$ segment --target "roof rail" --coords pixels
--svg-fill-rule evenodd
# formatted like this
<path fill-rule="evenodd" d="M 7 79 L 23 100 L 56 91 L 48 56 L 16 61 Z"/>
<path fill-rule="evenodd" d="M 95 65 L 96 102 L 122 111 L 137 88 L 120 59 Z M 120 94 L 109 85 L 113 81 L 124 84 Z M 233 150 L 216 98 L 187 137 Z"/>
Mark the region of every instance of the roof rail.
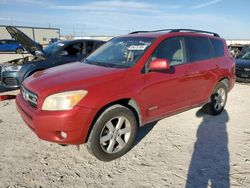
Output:
<path fill-rule="evenodd" d="M 162 30 L 158 30 L 144 31 L 134 31 L 128 34 L 134 34 L 141 33 L 145 33 L 156 32 L 167 31 L 171 31 L 174 29 L 160 29 Z"/>
<path fill-rule="evenodd" d="M 180 32 L 184 31 L 191 32 L 202 33 L 211 34 L 216 37 L 220 37 L 219 34 L 212 32 L 200 30 L 188 29 L 161 29 L 161 30 L 145 31 L 135 31 L 128 34 L 146 33 L 155 32 L 169 31 L 170 33 L 175 32 Z"/>
<path fill-rule="evenodd" d="M 134 34 L 141 33 L 152 32 L 150 31 L 134 31 L 128 34 Z"/>
<path fill-rule="evenodd" d="M 219 34 L 212 32 L 200 30 L 188 29 L 174 29 L 171 31 L 169 32 L 179 32 L 184 31 L 191 32 L 202 33 L 211 34 L 216 37 L 220 37 Z"/>

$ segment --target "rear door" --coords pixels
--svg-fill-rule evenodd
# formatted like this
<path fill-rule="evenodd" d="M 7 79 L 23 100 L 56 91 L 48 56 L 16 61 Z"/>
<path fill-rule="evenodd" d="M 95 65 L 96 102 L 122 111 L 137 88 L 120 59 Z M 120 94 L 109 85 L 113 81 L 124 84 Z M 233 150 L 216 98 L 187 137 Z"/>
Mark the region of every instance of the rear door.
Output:
<path fill-rule="evenodd" d="M 145 80 L 145 86 L 143 90 L 143 98 L 146 110 L 146 114 L 148 119 L 145 121 L 151 121 L 152 119 L 156 119 L 169 113 L 177 111 L 183 108 L 185 108 L 189 105 L 189 101 L 192 95 L 192 92 L 190 79 L 186 78 L 187 73 L 189 68 L 186 57 L 186 50 L 185 45 L 184 38 L 180 37 L 173 37 L 175 38 L 170 38 L 160 43 L 159 45 L 153 53 L 148 61 L 147 68 L 151 61 L 156 58 L 164 58 L 170 60 L 170 70 L 163 72 L 150 72 L 149 73 L 147 69 L 144 76 Z"/>
<path fill-rule="evenodd" d="M 8 40 L 7 42 L 8 48 L 10 51 L 16 51 L 17 48 L 21 48 L 21 45 L 18 44 L 17 41 L 12 40 Z"/>
<path fill-rule="evenodd" d="M 216 82 L 216 74 L 217 68 L 216 61 L 213 57 L 213 49 L 210 41 L 209 38 L 205 37 L 191 36 L 185 37 L 185 39 L 188 49 L 187 51 L 189 59 L 190 69 L 187 76 L 191 80 L 192 84 L 192 97 L 190 101 L 191 105 L 194 105 L 208 99 L 210 93 L 213 89 L 214 85 Z"/>

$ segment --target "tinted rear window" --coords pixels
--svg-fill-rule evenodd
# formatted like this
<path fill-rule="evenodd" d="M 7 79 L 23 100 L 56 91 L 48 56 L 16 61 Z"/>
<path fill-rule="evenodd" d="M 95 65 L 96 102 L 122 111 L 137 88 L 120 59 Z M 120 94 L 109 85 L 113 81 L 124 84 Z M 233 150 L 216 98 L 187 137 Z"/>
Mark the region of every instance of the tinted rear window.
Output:
<path fill-rule="evenodd" d="M 214 57 L 220 57 L 224 55 L 224 45 L 222 41 L 217 39 L 210 39 L 214 49 Z"/>
<path fill-rule="evenodd" d="M 208 59 L 212 58 L 212 51 L 211 46 L 209 42 L 208 38 L 204 37 L 186 37 L 188 46 L 189 56 L 191 62 L 195 61 L 199 61 Z"/>

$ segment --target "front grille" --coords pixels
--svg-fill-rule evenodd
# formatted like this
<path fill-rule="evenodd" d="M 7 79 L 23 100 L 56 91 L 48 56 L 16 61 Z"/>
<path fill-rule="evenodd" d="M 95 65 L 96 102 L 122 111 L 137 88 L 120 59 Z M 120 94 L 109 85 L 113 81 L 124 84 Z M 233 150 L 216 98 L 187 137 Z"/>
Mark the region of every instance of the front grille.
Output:
<path fill-rule="evenodd" d="M 33 107 L 37 108 L 37 104 L 38 98 L 36 94 L 26 89 L 22 86 L 21 90 L 22 94 L 23 97 L 25 101 L 26 101 Z"/>
<path fill-rule="evenodd" d="M 0 83 L 2 80 L 2 66 L 0 66 Z"/>
<path fill-rule="evenodd" d="M 11 77 L 7 77 L 5 78 L 1 81 L 5 82 L 3 83 L 9 86 L 17 86 L 18 84 L 17 80 L 15 78 Z"/>

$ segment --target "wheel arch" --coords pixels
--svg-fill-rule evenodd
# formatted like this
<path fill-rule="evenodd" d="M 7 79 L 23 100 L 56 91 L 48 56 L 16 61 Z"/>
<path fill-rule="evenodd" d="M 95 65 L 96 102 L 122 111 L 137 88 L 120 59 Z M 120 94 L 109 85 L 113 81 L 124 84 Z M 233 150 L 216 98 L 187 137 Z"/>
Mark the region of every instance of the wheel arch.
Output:
<path fill-rule="evenodd" d="M 211 98 L 210 98 L 214 91 L 217 85 L 217 84 L 221 82 L 225 84 L 227 88 L 228 89 L 230 85 L 229 86 L 230 82 L 229 78 L 225 76 L 226 77 L 222 77 L 217 80 L 217 83 L 215 79 L 215 82 L 211 88 L 210 89 L 208 93 L 209 95 L 207 97 L 207 101 L 205 102 L 210 102 L 211 100 Z"/>
<path fill-rule="evenodd" d="M 229 87 L 229 83 L 230 85 L 229 81 L 230 82 L 228 77 L 224 77 L 222 78 L 217 82 L 221 82 L 223 83 L 227 86 L 227 90 Z M 217 85 L 217 84 L 216 83 L 216 85 Z"/>
<path fill-rule="evenodd" d="M 15 49 L 15 51 L 17 54 L 19 49 L 23 51 L 24 51 L 24 48 L 20 46 L 17 46 Z"/>
<path fill-rule="evenodd" d="M 117 100 L 104 105 L 95 115 L 95 116 L 89 128 L 87 136 L 84 142 L 87 142 L 89 138 L 89 136 L 95 123 L 100 115 L 108 108 L 114 105 L 116 105 L 118 104 L 126 107 L 132 111 L 135 116 L 137 123 L 138 128 L 140 126 L 142 121 L 141 110 L 137 103 L 134 99 L 130 98 L 123 98 L 118 100 Z"/>

